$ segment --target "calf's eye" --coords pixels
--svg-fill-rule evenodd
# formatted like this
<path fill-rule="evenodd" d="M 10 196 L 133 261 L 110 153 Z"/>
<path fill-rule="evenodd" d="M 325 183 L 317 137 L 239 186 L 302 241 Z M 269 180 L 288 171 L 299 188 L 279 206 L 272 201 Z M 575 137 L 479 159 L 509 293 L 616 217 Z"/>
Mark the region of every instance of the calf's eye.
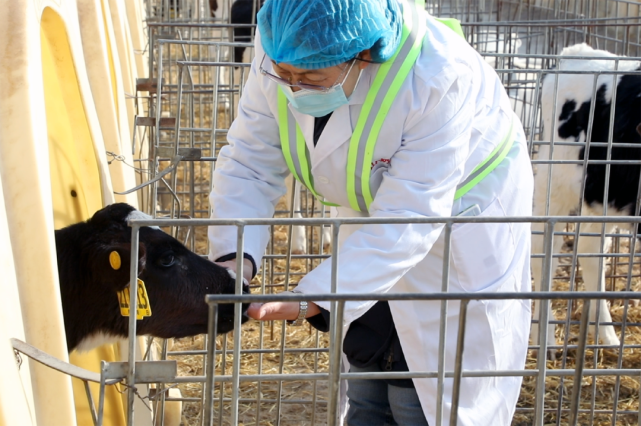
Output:
<path fill-rule="evenodd" d="M 175 256 L 172 254 L 167 254 L 163 256 L 159 259 L 159 264 L 164 267 L 168 267 L 173 266 L 176 262 Z"/>

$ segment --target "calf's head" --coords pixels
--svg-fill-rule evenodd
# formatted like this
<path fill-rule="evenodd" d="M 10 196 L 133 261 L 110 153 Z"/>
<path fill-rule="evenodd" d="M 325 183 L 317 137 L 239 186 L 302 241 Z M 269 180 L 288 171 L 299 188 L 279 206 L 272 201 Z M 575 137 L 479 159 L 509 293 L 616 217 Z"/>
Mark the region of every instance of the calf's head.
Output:
<path fill-rule="evenodd" d="M 128 318 L 121 315 L 117 293 L 128 287 L 130 275 L 131 243 L 131 230 L 126 223 L 129 218 L 150 218 L 127 204 L 120 203 L 111 205 L 97 212 L 90 220 L 56 231 L 56 242 L 61 293 L 68 347 L 70 351 L 77 347 L 87 349 L 112 338 L 126 337 L 128 333 Z M 233 294 L 235 290 L 235 279 L 229 271 L 192 252 L 177 240 L 156 227 L 141 227 L 139 235 L 138 265 L 139 279 L 143 281 L 147 292 L 152 315 L 137 321 L 137 334 L 166 338 L 191 336 L 207 332 L 208 307 L 204 300 L 206 294 Z M 233 329 L 234 305 L 220 305 L 217 333 L 225 333 Z M 247 320 L 245 313 L 247 305 L 243 305 L 243 322 Z M 249 292 L 245 285 L 244 292 Z"/>

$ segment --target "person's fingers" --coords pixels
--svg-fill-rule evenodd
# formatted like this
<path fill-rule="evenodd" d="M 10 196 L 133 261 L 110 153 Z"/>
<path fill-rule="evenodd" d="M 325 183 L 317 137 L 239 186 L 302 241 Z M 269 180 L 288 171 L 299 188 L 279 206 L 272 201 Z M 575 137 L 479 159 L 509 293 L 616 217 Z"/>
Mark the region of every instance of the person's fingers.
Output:
<path fill-rule="evenodd" d="M 272 320 L 294 320 L 298 316 L 299 308 L 299 302 L 270 302 L 272 303 L 260 304 L 250 304 L 247 312 L 248 316 L 254 319 L 265 321 Z"/>
<path fill-rule="evenodd" d="M 247 315 L 251 318 L 259 320 L 260 318 L 260 310 L 263 304 L 259 303 L 251 303 L 248 308 L 247 311 Z"/>

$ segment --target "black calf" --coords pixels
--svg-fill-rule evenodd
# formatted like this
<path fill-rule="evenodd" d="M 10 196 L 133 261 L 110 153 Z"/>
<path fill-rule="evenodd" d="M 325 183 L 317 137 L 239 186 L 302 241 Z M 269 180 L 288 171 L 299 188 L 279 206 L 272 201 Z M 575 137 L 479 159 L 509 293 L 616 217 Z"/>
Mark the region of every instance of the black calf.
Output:
<path fill-rule="evenodd" d="M 128 337 L 128 318 L 121 315 L 117 293 L 129 285 L 131 228 L 127 225 L 128 218 L 139 218 L 147 216 L 128 205 L 122 203 L 111 205 L 99 211 L 87 221 L 55 231 L 60 286 L 67 341 L 69 352 L 75 348 L 88 349 L 109 340 Z M 174 238 L 155 227 L 141 227 L 138 263 L 139 278 L 145 283 L 152 315 L 137 322 L 137 334 L 166 338 L 191 336 L 207 332 L 208 307 L 204 300 L 206 294 L 219 293 L 234 294 L 235 280 L 232 273 L 192 252 Z M 218 333 L 226 333 L 233 328 L 233 305 L 222 305 L 219 310 Z M 243 322 L 248 319 L 243 314 Z"/>

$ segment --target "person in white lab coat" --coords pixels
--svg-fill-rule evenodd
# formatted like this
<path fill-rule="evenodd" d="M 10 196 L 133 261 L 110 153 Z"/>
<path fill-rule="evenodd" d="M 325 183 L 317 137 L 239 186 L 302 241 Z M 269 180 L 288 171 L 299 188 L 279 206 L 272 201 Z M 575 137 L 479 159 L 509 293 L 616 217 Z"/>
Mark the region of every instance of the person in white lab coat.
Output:
<path fill-rule="evenodd" d="M 285 191 L 284 178 L 291 172 L 319 197 L 332 204 L 340 217 L 419 218 L 457 216 L 530 216 L 532 205 L 532 174 L 524 134 L 498 76 L 456 31 L 425 13 L 422 0 L 267 0 L 257 18 L 256 56 L 226 146 L 220 151 L 210 198 L 213 218 L 264 218 L 273 216 L 276 204 Z M 410 293 L 441 292 L 445 237 L 442 224 L 365 225 L 340 228 L 337 291 L 343 293 Z M 440 302 L 346 302 L 344 351 L 353 371 L 437 371 Z M 455 224 L 451 236 L 451 262 L 448 292 L 530 292 L 530 225 L 521 223 Z M 478 301 L 468 304 L 463 370 L 519 370 L 525 365 L 530 320 L 530 302 L 516 300 Z M 407 380 L 349 380 L 347 423 L 351 425 L 396 424 L 437 424 L 437 379 L 426 378 Z M 458 409 L 458 425 L 510 425 L 520 388 L 521 377 L 463 378 Z M 318 328 L 327 329 L 329 303 L 295 302 L 252 305 L 248 314 L 258 320 L 285 319 L 301 323 L 305 317 Z M 211 260 L 235 268 L 236 228 L 212 226 L 209 230 Z M 247 227 L 245 233 L 245 278 L 254 276 L 270 235 L 266 227 Z M 303 277 L 295 290 L 302 293 L 330 293 L 331 258 Z M 446 371 L 453 370 L 458 324 L 459 302 L 448 304 L 445 362 Z M 449 421 L 452 396 L 452 379 L 444 380 L 442 422 Z"/>

